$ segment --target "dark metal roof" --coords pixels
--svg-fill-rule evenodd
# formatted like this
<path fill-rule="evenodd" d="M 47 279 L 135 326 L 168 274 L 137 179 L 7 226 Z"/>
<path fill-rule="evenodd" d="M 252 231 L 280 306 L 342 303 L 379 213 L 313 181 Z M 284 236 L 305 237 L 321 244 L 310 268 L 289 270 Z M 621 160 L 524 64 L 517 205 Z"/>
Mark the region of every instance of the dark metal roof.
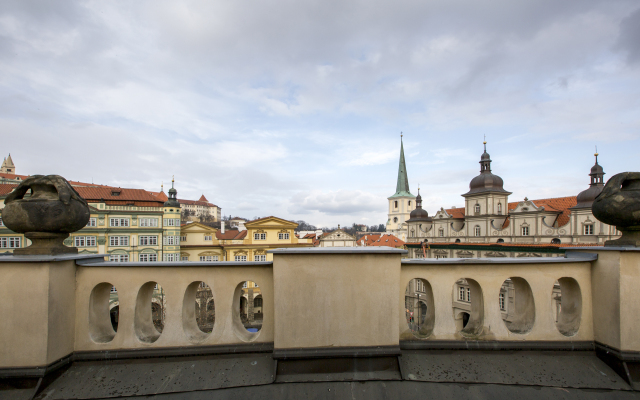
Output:
<path fill-rule="evenodd" d="M 503 188 L 503 181 L 501 177 L 494 175 L 491 171 L 491 160 L 489 155 L 486 150 L 486 142 L 484 142 L 485 148 L 480 160 L 481 168 L 480 174 L 472 179 L 469 186 L 470 190 L 462 196 L 465 196 L 479 193 L 492 192 L 498 192 L 508 194 L 512 194 Z"/>
<path fill-rule="evenodd" d="M 428 398 L 451 399 L 524 398 L 602 399 L 612 398 L 637 399 L 640 393 L 636 392 L 591 350 L 569 351 L 426 350 L 403 350 L 401 356 L 389 357 L 314 359 L 275 361 L 270 353 L 235 354 L 78 362 L 46 381 L 36 398 L 45 399 L 89 399 L 151 396 L 160 399 L 201 399 L 222 398 L 254 399 L 290 398 L 421 399 Z M 0 386 L 0 398 L 28 398 L 35 393 L 35 383 L 30 387 L 23 383 L 12 387 L 8 385 Z"/>

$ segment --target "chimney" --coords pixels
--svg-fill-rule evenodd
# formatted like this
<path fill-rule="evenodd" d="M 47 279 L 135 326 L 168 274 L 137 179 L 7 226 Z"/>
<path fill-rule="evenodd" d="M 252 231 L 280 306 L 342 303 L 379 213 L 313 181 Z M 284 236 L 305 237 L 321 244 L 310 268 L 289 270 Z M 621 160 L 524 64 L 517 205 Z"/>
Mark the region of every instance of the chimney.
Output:
<path fill-rule="evenodd" d="M 221 234 L 224 234 L 225 232 L 225 222 L 223 221 L 221 221 Z"/>

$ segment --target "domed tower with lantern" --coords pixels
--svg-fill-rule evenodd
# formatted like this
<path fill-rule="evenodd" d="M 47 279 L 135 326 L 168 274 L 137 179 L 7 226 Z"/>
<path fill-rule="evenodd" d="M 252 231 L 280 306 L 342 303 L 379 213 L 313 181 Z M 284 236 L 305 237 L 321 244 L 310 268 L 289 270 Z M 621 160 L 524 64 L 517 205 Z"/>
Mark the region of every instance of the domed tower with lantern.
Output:
<path fill-rule="evenodd" d="M 174 180 L 172 177 L 172 186 L 168 193 L 168 197 L 163 206 L 163 261 L 180 261 L 180 247 L 181 209 L 177 197 L 177 191 L 174 187 Z"/>
<path fill-rule="evenodd" d="M 433 221 L 431 217 L 429 217 L 428 212 L 422 208 L 422 198 L 420 194 L 420 188 L 418 188 L 418 194 L 416 198 L 416 207 L 410 214 L 410 218 L 406 221 L 408 229 L 408 236 L 406 242 L 420 242 L 425 240 L 428 236 L 432 236 L 430 233 L 433 225 Z"/>
<path fill-rule="evenodd" d="M 479 162 L 481 166 L 480 174 L 472 179 L 469 186 L 469 191 L 462 195 L 465 199 L 465 224 L 466 234 L 470 241 L 486 242 L 492 229 L 491 224 L 495 226 L 501 226 L 504 222 L 508 214 L 508 196 L 512 193 L 507 191 L 503 187 L 503 182 L 502 178 L 492 173 L 491 168 L 491 159 L 486 149 L 487 142 L 484 140 L 484 151 Z"/>

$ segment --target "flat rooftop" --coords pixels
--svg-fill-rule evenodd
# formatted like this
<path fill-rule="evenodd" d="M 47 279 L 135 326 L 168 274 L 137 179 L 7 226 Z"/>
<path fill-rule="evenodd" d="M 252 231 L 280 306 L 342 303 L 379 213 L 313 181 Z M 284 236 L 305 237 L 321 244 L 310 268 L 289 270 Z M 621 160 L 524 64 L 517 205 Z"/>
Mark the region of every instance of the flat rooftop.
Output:
<path fill-rule="evenodd" d="M 402 350 L 401 355 L 388 357 L 274 360 L 270 351 L 253 353 L 197 356 L 117 359 L 92 361 L 77 361 L 45 377 L 37 388 L 39 380 L 0 380 L 0 398 L 5 399 L 41 399 L 92 399 L 115 398 L 184 399 L 292 398 L 407 399 L 500 399 L 505 398 L 530 399 L 552 398 L 571 399 L 640 399 L 639 394 L 591 351 Z"/>

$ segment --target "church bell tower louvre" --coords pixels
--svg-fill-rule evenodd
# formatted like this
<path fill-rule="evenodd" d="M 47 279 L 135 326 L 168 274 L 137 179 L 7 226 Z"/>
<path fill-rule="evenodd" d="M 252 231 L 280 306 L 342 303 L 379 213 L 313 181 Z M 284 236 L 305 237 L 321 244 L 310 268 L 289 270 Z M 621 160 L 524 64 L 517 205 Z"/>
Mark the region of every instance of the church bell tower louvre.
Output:
<path fill-rule="evenodd" d="M 410 214 L 416 207 L 415 201 L 416 197 L 410 191 L 404 152 L 403 141 L 401 132 L 401 143 L 399 163 L 396 190 L 394 194 L 388 198 L 389 204 L 388 220 L 386 226 L 386 232 L 392 234 L 403 240 L 407 238 L 407 226 L 406 221 L 410 218 Z"/>

